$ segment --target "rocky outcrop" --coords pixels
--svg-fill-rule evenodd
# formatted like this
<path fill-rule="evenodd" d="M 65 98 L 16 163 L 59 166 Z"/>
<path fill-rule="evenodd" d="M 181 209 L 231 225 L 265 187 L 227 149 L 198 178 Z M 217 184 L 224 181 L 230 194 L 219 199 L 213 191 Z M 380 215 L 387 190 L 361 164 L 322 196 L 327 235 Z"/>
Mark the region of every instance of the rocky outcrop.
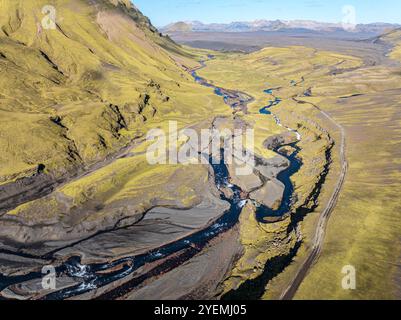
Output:
<path fill-rule="evenodd" d="M 291 132 L 287 132 L 282 134 L 274 136 L 269 137 L 264 141 L 263 145 L 266 149 L 273 150 L 283 145 L 285 145 L 293 143 L 297 141 L 296 136 Z"/>
<path fill-rule="evenodd" d="M 274 210 L 278 209 L 282 201 L 285 187 L 279 180 L 274 179 L 265 183 L 263 187 L 255 191 L 250 194 L 250 198 L 258 203 L 263 205 Z"/>

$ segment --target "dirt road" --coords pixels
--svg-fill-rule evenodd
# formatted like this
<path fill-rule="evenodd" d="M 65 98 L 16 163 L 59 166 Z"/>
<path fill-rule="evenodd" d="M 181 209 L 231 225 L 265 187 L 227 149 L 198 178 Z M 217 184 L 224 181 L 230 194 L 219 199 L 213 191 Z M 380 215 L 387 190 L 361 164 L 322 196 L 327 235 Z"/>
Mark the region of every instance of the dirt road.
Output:
<path fill-rule="evenodd" d="M 314 237 L 312 249 L 305 261 L 302 264 L 294 278 L 280 297 L 281 300 L 292 300 L 309 271 L 312 266 L 317 262 L 321 253 L 323 247 L 327 225 L 331 215 L 337 203 L 342 187 L 343 187 L 348 169 L 348 164 L 346 158 L 346 133 L 344 128 L 339 124 L 326 112 L 322 110 L 317 106 L 309 102 L 293 99 L 298 103 L 306 103 L 311 105 L 318 110 L 325 117 L 337 127 L 341 134 L 340 158 L 341 164 L 341 172 L 334 190 L 325 208 L 321 214 L 318 223 L 315 235 Z"/>

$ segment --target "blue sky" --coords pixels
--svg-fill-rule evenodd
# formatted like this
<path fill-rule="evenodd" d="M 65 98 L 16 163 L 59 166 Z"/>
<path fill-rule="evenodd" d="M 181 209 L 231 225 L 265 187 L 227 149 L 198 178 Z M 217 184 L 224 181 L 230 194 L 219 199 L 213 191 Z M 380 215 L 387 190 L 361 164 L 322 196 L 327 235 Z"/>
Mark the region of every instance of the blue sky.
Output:
<path fill-rule="evenodd" d="M 290 20 L 300 19 L 311 20 L 315 20 L 325 22 L 341 22 L 343 18 L 342 8 L 346 5 L 351 5 L 355 7 L 356 13 L 357 23 L 382 22 L 401 23 L 401 0 L 133 0 L 134 4 L 146 15 L 152 20 L 153 24 L 159 27 L 172 22 L 190 20 L 197 20 L 207 23 L 218 22 L 225 23 L 235 21 L 249 21 L 259 19 L 273 20 L 277 19 Z"/>

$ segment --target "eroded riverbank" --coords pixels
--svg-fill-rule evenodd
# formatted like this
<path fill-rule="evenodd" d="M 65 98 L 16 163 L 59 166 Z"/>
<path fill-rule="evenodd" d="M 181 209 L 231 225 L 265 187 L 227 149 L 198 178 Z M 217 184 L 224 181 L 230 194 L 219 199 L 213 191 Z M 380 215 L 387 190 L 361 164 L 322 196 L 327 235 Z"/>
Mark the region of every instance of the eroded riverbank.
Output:
<path fill-rule="evenodd" d="M 111 298 L 116 299 L 125 296 L 146 281 L 152 278 L 173 270 L 201 253 L 209 244 L 213 240 L 236 226 L 243 208 L 249 200 L 241 189 L 230 182 L 230 175 L 227 168 L 223 162 L 217 165 L 211 162 L 211 176 L 220 191 L 221 200 L 230 204 L 230 209 L 208 227 L 186 237 L 140 255 L 129 256 L 106 263 L 83 264 L 80 256 L 73 256 L 57 268 L 57 272 L 60 277 L 66 278 L 66 288 L 52 293 L 37 297 L 52 300 L 71 298 L 103 288 L 100 298 Z M 301 163 L 297 157 L 296 142 L 279 144 L 274 146 L 274 151 L 280 153 L 279 149 L 284 145 L 295 147 L 296 151 L 290 155 L 284 152 L 281 156 L 287 159 L 289 166 L 280 168 L 277 172 L 285 187 L 282 204 L 278 210 L 272 210 L 264 206 L 259 206 L 258 215 L 260 223 L 272 223 L 266 220 L 266 216 L 273 216 L 280 219 L 283 214 L 287 214 L 293 202 L 293 190 L 290 177 L 301 168 Z M 253 101 L 252 97 L 242 92 L 237 92 L 216 87 L 196 75 L 194 70 L 193 75 L 196 81 L 215 90 L 216 94 L 223 97 L 224 101 L 235 111 L 241 111 L 246 112 L 246 106 Z M 23 288 L 21 284 L 41 279 L 41 275 L 38 271 L 27 275 L 12 277 L 2 277 L 0 283 L 3 289 L 9 286 Z M 108 293 L 107 286 L 121 282 L 121 286 Z M 300 135 L 294 130 L 288 128 L 289 131 L 293 131 L 299 140 Z M 71 279 L 72 284 L 68 285 L 67 279 Z M 276 122 L 281 125 L 280 120 L 276 117 Z M 229 190 L 230 197 L 225 196 Z M 12 297 L 10 293 L 5 295 Z M 59 254 L 58 259 L 63 256 Z M 103 235 L 107 238 L 107 233 Z"/>

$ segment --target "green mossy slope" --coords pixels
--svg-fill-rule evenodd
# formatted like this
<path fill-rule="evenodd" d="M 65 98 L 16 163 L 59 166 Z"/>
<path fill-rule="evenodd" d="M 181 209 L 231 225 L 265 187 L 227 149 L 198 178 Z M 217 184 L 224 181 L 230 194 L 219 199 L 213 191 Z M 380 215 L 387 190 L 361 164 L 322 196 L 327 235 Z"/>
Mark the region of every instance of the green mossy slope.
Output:
<path fill-rule="evenodd" d="M 34 0 L 30 1 L 2 0 L 0 4 L 0 86 L 0 183 L 5 183 L 34 173 L 40 164 L 45 165 L 48 174 L 59 176 L 77 167 L 97 162 L 126 145 L 134 138 L 143 135 L 151 126 L 156 126 L 165 119 L 174 118 L 184 124 L 194 122 L 210 114 L 210 108 L 214 105 L 224 106 L 210 91 L 199 86 L 183 71 L 182 66 L 190 68 L 197 65 L 191 53 L 160 34 L 130 1 L 116 0 L 54 0 Z M 41 12 L 45 5 L 52 5 L 56 10 L 56 29 L 43 28 L 42 20 L 47 16 Z"/>

